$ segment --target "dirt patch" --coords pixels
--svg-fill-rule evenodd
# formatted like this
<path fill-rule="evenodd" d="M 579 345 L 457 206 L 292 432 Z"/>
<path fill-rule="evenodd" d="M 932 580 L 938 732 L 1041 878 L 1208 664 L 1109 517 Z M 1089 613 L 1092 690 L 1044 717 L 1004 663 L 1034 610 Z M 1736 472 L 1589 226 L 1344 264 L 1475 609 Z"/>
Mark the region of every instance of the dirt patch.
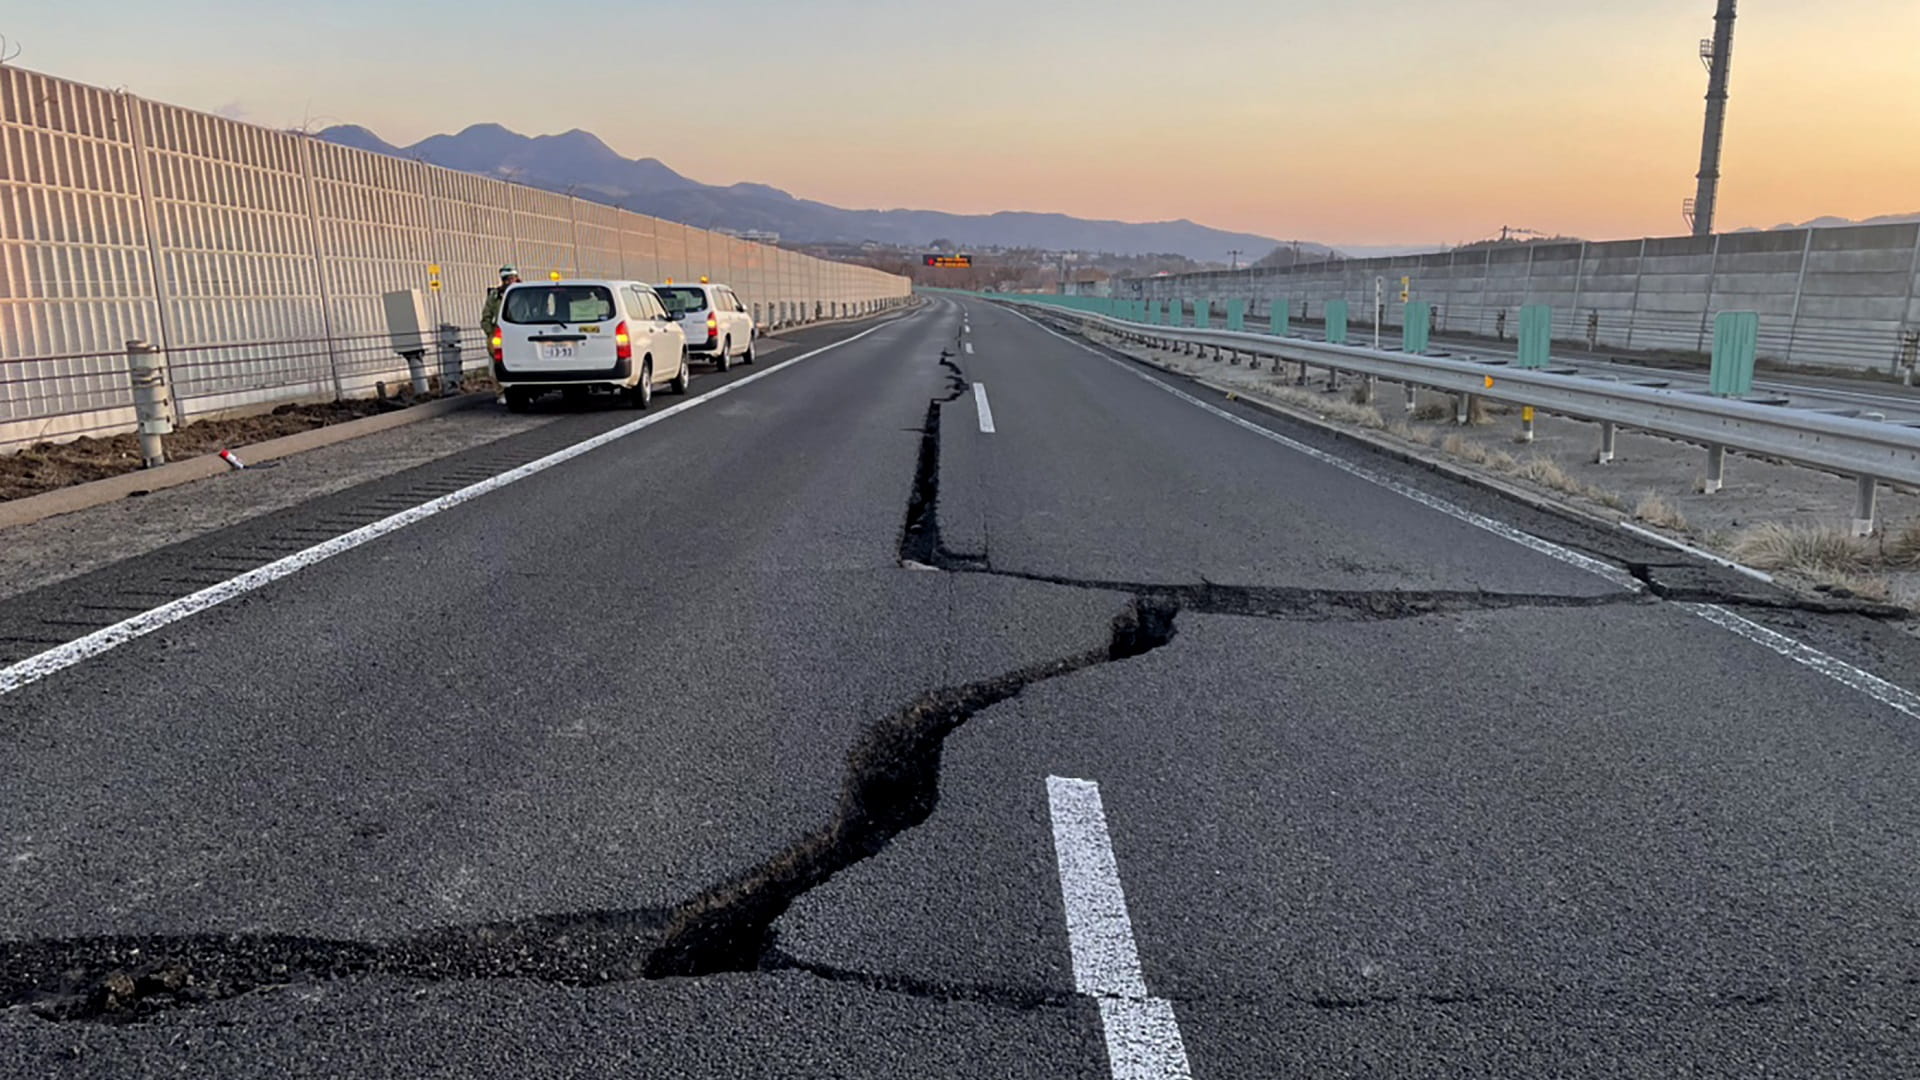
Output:
<path fill-rule="evenodd" d="M 131 433 L 104 437 L 84 437 L 66 443 L 37 443 L 11 456 L 0 457 L 0 501 L 17 499 L 138 470 L 142 466 L 137 436 Z M 404 407 L 400 402 L 358 399 L 320 404 L 292 404 L 279 407 L 271 413 L 239 418 L 198 421 L 185 425 L 163 439 L 169 462 L 351 421 Z"/>

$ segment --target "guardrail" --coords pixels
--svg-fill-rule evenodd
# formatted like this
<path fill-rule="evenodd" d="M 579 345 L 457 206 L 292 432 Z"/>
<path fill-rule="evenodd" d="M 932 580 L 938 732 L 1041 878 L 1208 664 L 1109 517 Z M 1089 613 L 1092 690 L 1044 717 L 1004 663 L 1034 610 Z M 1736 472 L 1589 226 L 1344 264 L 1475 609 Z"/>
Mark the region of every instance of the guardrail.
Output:
<path fill-rule="evenodd" d="M 1882 482 L 1920 488 L 1920 427 L 1714 396 L 1701 391 L 1658 388 L 1561 371 L 1517 368 L 1502 358 L 1468 361 L 1238 331 L 1187 328 L 1137 322 L 1066 304 L 1019 296 L 997 295 L 987 299 L 1106 329 L 1126 339 L 1172 347 L 1265 357 L 1361 375 L 1369 380 L 1384 379 L 1406 386 L 1409 410 L 1415 387 L 1456 395 L 1461 418 L 1467 416 L 1474 397 L 1600 423 L 1599 461 L 1613 461 L 1617 429 L 1627 427 L 1699 445 L 1707 450 L 1706 491 L 1717 491 L 1723 484 L 1727 450 L 1801 464 L 1854 479 L 1857 485 L 1853 532 L 1868 536 L 1875 527 L 1877 489 Z"/>

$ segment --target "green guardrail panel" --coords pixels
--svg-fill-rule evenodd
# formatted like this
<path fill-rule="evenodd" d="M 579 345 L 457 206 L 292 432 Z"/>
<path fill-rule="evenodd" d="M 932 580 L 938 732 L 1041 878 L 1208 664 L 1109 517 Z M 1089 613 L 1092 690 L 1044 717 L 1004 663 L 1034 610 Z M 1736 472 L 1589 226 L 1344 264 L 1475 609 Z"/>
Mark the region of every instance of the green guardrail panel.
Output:
<path fill-rule="evenodd" d="M 1194 320 L 1192 325 L 1197 329 L 1207 329 L 1210 325 L 1212 301 L 1207 299 L 1193 301 Z"/>
<path fill-rule="evenodd" d="M 1423 301 L 1410 301 L 1404 305 L 1402 345 L 1404 352 L 1415 355 L 1425 354 L 1428 348 L 1431 324 L 1431 304 Z"/>
<path fill-rule="evenodd" d="M 1226 307 L 1226 328 L 1230 331 L 1245 331 L 1245 317 L 1247 306 L 1247 301 L 1239 299 L 1228 300 Z"/>
<path fill-rule="evenodd" d="M 1756 363 L 1759 322 L 1758 313 L 1749 311 L 1726 311 L 1716 315 L 1710 371 L 1710 389 L 1714 395 L 1736 397 L 1748 395 L 1752 390 Z"/>
<path fill-rule="evenodd" d="M 1540 369 L 1549 366 L 1551 351 L 1551 328 L 1552 310 L 1549 305 L 1529 304 L 1521 307 L 1518 346 L 1518 366 L 1522 368 Z"/>
<path fill-rule="evenodd" d="M 1169 300 L 1169 320 L 1168 325 L 1174 327 L 1182 327 L 1186 325 L 1186 301 L 1178 299 Z"/>
<path fill-rule="evenodd" d="M 1346 344 L 1348 337 L 1348 302 L 1344 300 L 1335 300 L 1326 302 L 1324 315 L 1325 327 L 1325 340 L 1332 344 Z"/>
<path fill-rule="evenodd" d="M 1269 332 L 1276 336 L 1287 336 L 1290 328 L 1290 299 L 1286 297 L 1274 297 L 1269 304 Z"/>

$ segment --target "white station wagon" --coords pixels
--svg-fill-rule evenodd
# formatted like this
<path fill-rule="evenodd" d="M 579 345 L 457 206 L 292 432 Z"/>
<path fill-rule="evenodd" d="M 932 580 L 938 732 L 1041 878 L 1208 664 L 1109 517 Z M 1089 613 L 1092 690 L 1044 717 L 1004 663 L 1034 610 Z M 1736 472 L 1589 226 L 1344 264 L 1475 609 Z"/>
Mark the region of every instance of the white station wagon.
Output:
<path fill-rule="evenodd" d="M 509 410 L 524 411 L 539 394 L 556 389 L 575 397 L 591 392 L 614 394 L 636 408 L 646 408 L 655 386 L 665 384 L 678 393 L 686 393 L 690 384 L 687 341 L 680 325 L 650 285 L 636 281 L 598 280 L 566 280 L 513 284 L 502 297 L 498 329 L 489 343 L 494 371 Z"/>

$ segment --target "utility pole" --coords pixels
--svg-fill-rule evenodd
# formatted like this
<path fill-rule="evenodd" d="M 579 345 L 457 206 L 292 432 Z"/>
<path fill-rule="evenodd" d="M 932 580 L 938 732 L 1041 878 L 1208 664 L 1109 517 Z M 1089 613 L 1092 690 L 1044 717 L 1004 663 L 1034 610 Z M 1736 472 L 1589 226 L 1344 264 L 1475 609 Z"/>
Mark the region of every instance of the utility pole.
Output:
<path fill-rule="evenodd" d="M 1239 249 L 1229 249 L 1230 261 L 1230 271 L 1237 271 L 1238 258 L 1243 252 Z"/>
<path fill-rule="evenodd" d="M 1692 202 L 1693 235 L 1710 235 L 1713 231 L 1728 88 L 1737 0 L 1718 0 L 1713 40 L 1701 42 L 1701 57 L 1709 73 L 1700 167 L 1697 192 Z"/>

